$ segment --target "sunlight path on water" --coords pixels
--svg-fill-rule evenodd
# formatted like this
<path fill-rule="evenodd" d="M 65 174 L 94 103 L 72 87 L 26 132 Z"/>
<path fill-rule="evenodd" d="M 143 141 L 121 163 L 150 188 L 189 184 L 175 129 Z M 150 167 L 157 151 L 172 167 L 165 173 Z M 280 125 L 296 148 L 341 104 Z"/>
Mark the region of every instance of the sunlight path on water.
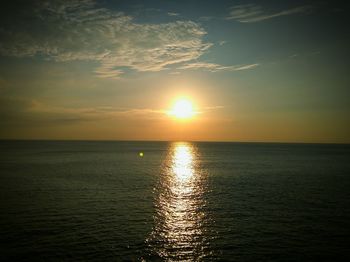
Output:
<path fill-rule="evenodd" d="M 167 158 L 166 158 L 158 187 L 156 191 L 155 208 L 156 206 L 155 225 L 153 231 L 148 241 L 154 253 L 164 259 L 172 261 L 190 261 L 197 260 L 205 256 L 206 249 L 205 232 L 204 226 L 206 217 L 203 208 L 205 204 L 203 197 L 206 187 L 204 172 L 201 171 L 199 165 L 199 155 L 195 146 L 190 143 L 175 143 L 170 146 Z"/>

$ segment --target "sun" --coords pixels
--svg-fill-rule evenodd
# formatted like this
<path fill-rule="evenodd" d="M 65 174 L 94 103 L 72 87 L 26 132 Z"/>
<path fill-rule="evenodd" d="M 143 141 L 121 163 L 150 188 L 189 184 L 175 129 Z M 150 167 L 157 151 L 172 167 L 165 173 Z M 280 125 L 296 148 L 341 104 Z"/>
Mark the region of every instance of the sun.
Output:
<path fill-rule="evenodd" d="M 190 100 L 182 98 L 183 99 L 178 99 L 174 104 L 172 109 L 169 111 L 169 115 L 171 115 L 179 119 L 187 119 L 193 117 L 195 114 L 192 103 Z"/>

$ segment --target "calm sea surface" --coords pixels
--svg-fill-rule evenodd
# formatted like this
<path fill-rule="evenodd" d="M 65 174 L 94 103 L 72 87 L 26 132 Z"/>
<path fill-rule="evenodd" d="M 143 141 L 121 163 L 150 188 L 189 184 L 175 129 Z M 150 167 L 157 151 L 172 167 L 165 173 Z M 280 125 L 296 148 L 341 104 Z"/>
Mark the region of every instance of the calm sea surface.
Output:
<path fill-rule="evenodd" d="M 350 241 L 350 145 L 235 143 L 100 142 L 28 141 L 0 141 L 0 261 L 213 261 L 289 261 L 346 260 Z"/>

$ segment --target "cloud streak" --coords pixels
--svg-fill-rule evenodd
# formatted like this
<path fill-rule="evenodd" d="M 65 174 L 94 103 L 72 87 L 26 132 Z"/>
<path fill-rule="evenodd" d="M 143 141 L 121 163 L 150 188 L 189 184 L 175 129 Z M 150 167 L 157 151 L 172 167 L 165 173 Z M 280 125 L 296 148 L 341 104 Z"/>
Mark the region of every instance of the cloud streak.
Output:
<path fill-rule="evenodd" d="M 35 99 L 12 98 L 8 97 L 0 98 L 0 117 L 4 122 L 4 127 L 9 123 L 17 123 L 22 122 L 39 123 L 43 124 L 48 123 L 61 123 L 68 124 L 84 122 L 97 121 L 125 119 L 130 120 L 134 119 L 139 120 L 163 120 L 168 119 L 169 109 L 159 108 L 141 108 L 123 107 L 105 106 L 83 107 L 69 107 L 57 105 L 51 105 Z M 197 109 L 196 114 L 201 114 L 206 112 L 225 108 L 222 106 L 206 106 Z"/>
<path fill-rule="evenodd" d="M 291 15 L 296 14 L 301 14 L 306 13 L 312 10 L 312 6 L 307 5 L 305 6 L 301 6 L 289 9 L 276 12 L 269 13 L 265 12 L 261 6 L 253 4 L 249 4 L 245 5 L 237 5 L 232 7 L 229 16 L 225 19 L 231 20 L 235 20 L 242 23 L 249 23 L 258 22 L 278 17 Z"/>
<path fill-rule="evenodd" d="M 166 13 L 170 16 L 179 16 L 179 13 L 171 12 Z"/>
<path fill-rule="evenodd" d="M 165 110 L 148 108 L 120 108 L 104 106 L 93 107 L 89 107 L 71 108 L 67 107 L 53 106 L 41 103 L 37 101 L 31 101 L 25 111 L 30 114 L 38 116 L 47 116 L 47 119 L 51 119 L 53 121 L 59 121 L 65 119 L 70 120 L 74 119 L 76 122 L 81 121 L 91 121 L 107 119 L 123 118 L 131 118 L 158 119 L 163 118 L 166 112 Z"/>
<path fill-rule="evenodd" d="M 256 63 L 254 64 L 241 65 L 231 66 L 224 66 L 217 64 L 213 63 L 201 62 L 197 62 L 195 63 L 189 63 L 182 66 L 177 69 L 181 69 L 184 70 L 188 69 L 192 69 L 196 70 L 199 69 L 203 69 L 211 72 L 224 71 L 238 71 L 252 69 L 260 65 Z"/>
<path fill-rule="evenodd" d="M 68 1 L 56 0 L 47 2 L 35 1 L 31 6 L 25 6 L 26 10 L 19 10 L 15 20 L 4 21 L 0 27 L 0 38 L 4 40 L 0 41 L 0 55 L 6 56 L 25 57 L 41 56 L 47 59 L 55 61 L 72 61 L 76 60 L 91 61 L 96 61 L 101 65 L 94 71 L 98 76 L 104 78 L 119 78 L 129 69 L 141 72 L 164 70 L 168 65 L 186 62 L 199 58 L 213 44 L 203 41 L 203 37 L 207 32 L 198 24 L 191 21 L 179 21 L 157 24 L 138 23 L 130 16 L 98 6 L 93 0 L 77 1 L 79 0 Z"/>
<path fill-rule="evenodd" d="M 22 122 L 41 123 L 73 123 L 117 119 L 140 119 L 149 120 L 156 119 L 160 120 L 166 117 L 166 110 L 162 109 L 148 108 L 126 108 L 107 106 L 81 107 L 69 107 L 57 105 L 52 105 L 33 99 L 16 98 L 6 97 L 0 97 L 0 116 L 4 123 L 3 127 L 8 123 L 18 123 Z"/>

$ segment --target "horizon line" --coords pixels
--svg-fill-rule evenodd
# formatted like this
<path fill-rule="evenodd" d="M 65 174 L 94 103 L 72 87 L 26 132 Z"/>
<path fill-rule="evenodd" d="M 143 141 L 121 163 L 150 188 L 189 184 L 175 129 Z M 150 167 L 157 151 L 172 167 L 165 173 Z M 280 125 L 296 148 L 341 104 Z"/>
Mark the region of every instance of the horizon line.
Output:
<path fill-rule="evenodd" d="M 68 142 L 161 142 L 174 143 L 178 142 L 199 143 L 249 143 L 272 144 L 308 144 L 343 145 L 350 145 L 350 142 L 322 142 L 288 141 L 245 141 L 223 140 L 152 140 L 130 139 L 132 140 L 126 139 L 49 139 L 45 138 L 41 139 L 35 138 L 34 139 L 28 138 L 15 138 L 17 139 L 12 138 L 8 139 L 9 138 L 0 138 L 0 142 L 5 141 L 45 141 Z"/>

